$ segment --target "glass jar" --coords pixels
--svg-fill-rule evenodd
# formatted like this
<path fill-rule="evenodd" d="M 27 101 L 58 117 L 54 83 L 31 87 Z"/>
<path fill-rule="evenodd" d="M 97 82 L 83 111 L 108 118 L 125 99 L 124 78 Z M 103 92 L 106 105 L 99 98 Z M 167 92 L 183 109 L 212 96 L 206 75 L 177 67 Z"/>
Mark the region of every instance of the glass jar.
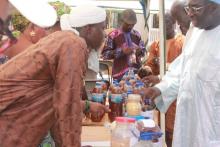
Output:
<path fill-rule="evenodd" d="M 140 103 L 141 99 L 141 95 L 135 94 L 129 94 L 128 97 L 126 107 L 127 115 L 129 116 L 133 116 L 140 115 L 141 111 L 141 105 Z"/>
<path fill-rule="evenodd" d="M 131 146 L 131 142 L 132 134 L 130 129 L 131 127 L 131 123 L 132 125 L 135 121 L 136 120 L 132 118 L 120 117 L 116 117 L 116 126 L 114 130 L 112 131 L 111 138 L 111 147 L 129 147 Z"/>

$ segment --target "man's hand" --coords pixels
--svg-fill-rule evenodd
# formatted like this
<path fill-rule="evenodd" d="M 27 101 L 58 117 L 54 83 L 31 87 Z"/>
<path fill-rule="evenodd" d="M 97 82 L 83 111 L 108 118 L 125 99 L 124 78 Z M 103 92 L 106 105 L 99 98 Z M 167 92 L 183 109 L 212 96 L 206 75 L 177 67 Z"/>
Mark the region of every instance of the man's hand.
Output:
<path fill-rule="evenodd" d="M 98 115 L 96 114 L 103 115 L 105 113 L 111 112 L 109 111 L 111 110 L 107 107 L 99 103 L 93 102 L 90 101 L 90 112 L 91 114 L 95 114 Z"/>
<path fill-rule="evenodd" d="M 153 100 L 158 96 L 162 95 L 161 94 L 161 92 L 158 88 L 154 87 L 148 87 L 150 88 L 145 88 L 143 92 L 144 92 L 144 96 L 145 98 L 149 98 Z"/>
<path fill-rule="evenodd" d="M 147 85 L 149 87 L 153 86 L 158 83 L 160 82 L 160 80 L 158 76 L 152 75 L 148 75 L 150 76 L 145 76 L 142 80 L 143 84 L 144 82 L 146 86 Z"/>

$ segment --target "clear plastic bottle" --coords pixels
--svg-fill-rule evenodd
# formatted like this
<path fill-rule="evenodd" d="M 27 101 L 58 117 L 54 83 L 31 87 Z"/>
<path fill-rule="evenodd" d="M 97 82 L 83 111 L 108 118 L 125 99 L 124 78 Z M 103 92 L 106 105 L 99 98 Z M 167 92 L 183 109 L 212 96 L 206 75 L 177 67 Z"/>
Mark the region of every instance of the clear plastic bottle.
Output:
<path fill-rule="evenodd" d="M 135 116 L 140 115 L 141 111 L 141 106 L 140 102 L 141 100 L 141 96 L 137 94 L 129 94 L 128 97 L 127 101 L 126 106 L 127 115 L 130 116 Z"/>
<path fill-rule="evenodd" d="M 135 77 L 134 70 L 134 68 L 130 67 L 128 71 L 128 76 L 130 81 L 130 78 Z"/>
<path fill-rule="evenodd" d="M 111 147 L 130 147 L 131 145 L 131 139 L 133 135 L 132 134 L 130 128 L 131 130 L 131 123 L 132 125 L 135 121 L 136 120 L 132 118 L 120 117 L 116 117 L 116 126 L 114 130 L 112 131 L 111 138 Z"/>

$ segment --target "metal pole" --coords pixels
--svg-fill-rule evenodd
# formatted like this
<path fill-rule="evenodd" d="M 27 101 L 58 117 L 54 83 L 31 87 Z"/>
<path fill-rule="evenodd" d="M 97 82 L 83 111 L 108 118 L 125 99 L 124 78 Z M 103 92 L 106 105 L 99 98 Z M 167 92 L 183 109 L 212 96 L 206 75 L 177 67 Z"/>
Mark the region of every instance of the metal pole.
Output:
<path fill-rule="evenodd" d="M 165 47 L 166 49 L 165 42 L 166 38 L 165 31 L 164 14 L 165 13 L 164 2 L 166 0 L 159 0 L 159 21 L 160 37 L 160 76 L 163 77 L 165 73 L 166 61 L 166 56 L 165 52 L 166 54 Z M 162 132 L 164 132 L 163 139 L 162 137 L 163 143 L 163 147 L 166 147 L 165 136 L 165 114 L 163 113 L 161 113 L 160 118 L 160 124 Z"/>

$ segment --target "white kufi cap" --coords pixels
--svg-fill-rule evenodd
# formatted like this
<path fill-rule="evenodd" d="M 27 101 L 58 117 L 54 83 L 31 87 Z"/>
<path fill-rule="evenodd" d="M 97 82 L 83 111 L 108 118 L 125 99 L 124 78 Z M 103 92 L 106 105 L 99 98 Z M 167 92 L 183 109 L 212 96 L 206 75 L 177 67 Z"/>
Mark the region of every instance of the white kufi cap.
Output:
<path fill-rule="evenodd" d="M 106 17 L 106 13 L 104 9 L 99 7 L 93 6 L 83 5 L 81 5 L 74 8 L 73 8 L 70 14 L 66 14 L 62 15 L 60 19 L 61 29 L 64 30 L 72 30 L 72 28 L 82 27 L 87 25 L 92 24 L 100 23 L 104 21 L 105 21 Z"/>

